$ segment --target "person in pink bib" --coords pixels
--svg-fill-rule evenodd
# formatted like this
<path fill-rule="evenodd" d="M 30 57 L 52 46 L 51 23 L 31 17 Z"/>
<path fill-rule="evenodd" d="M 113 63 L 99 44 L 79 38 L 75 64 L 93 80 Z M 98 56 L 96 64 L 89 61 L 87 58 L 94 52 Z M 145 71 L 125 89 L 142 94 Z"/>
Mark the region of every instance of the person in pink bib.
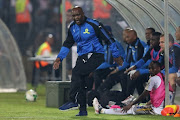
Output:
<path fill-rule="evenodd" d="M 123 106 L 117 107 L 117 105 L 113 106 L 109 109 L 102 108 L 97 99 L 96 97 L 93 101 L 93 106 L 95 110 L 95 113 L 100 114 L 98 113 L 107 114 L 115 114 L 119 115 L 134 114 L 149 114 L 160 115 L 164 107 L 165 93 L 165 88 L 164 77 L 162 73 L 161 72 L 161 66 L 159 62 L 157 61 L 152 61 L 149 66 L 150 77 L 148 83 L 145 88 L 145 89 L 141 95 L 136 99 L 132 99 L 131 100 L 132 96 L 127 98 L 126 102 L 123 101 L 121 102 L 127 105 Z M 140 104 L 137 104 L 141 101 L 149 94 L 150 94 L 150 101 L 144 105 Z"/>

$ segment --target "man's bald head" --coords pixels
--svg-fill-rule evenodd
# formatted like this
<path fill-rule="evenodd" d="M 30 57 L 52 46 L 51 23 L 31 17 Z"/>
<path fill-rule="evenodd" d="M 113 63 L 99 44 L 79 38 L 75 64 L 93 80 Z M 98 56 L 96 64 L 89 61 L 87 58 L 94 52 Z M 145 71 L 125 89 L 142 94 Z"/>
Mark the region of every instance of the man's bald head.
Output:
<path fill-rule="evenodd" d="M 128 31 L 132 28 L 127 28 L 123 30 L 123 35 L 122 33 L 123 40 L 126 44 L 126 39 Z"/>
<path fill-rule="evenodd" d="M 137 36 L 137 32 L 133 29 L 129 29 L 127 32 L 126 42 L 129 44 L 132 44 L 135 40 L 136 42 Z"/>
<path fill-rule="evenodd" d="M 72 7 L 72 11 L 74 11 L 78 10 L 79 12 L 84 14 L 83 9 L 81 7 L 77 6 L 76 5 L 73 9 Z"/>
<path fill-rule="evenodd" d="M 72 16 L 74 21 L 77 25 L 81 25 L 84 21 L 85 18 L 84 13 L 82 8 L 78 6 L 75 6 L 72 10 Z"/>
<path fill-rule="evenodd" d="M 129 29 L 128 33 L 129 33 L 137 37 L 137 32 L 133 29 Z"/>
<path fill-rule="evenodd" d="M 126 28 L 122 31 L 125 32 L 127 32 L 132 29 L 130 28 Z"/>

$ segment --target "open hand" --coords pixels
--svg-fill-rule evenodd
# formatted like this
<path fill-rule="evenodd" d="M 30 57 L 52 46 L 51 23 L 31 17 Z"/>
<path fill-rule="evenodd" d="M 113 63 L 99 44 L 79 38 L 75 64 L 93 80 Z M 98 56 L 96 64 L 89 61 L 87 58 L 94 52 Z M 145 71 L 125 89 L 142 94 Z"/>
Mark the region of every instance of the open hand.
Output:
<path fill-rule="evenodd" d="M 129 71 L 127 75 L 129 75 L 131 80 L 132 80 L 132 76 L 136 71 L 137 70 L 132 70 L 130 71 Z"/>
<path fill-rule="evenodd" d="M 54 62 L 53 66 L 53 70 L 54 68 L 55 70 L 59 68 L 60 62 L 61 64 L 60 58 L 57 58 Z"/>
<path fill-rule="evenodd" d="M 140 72 L 138 71 L 136 71 L 131 77 L 132 80 L 136 80 L 140 75 Z"/>
<path fill-rule="evenodd" d="M 125 112 L 127 112 L 132 106 L 132 104 L 130 104 L 128 105 L 123 107 L 122 111 Z"/>
<path fill-rule="evenodd" d="M 119 70 L 117 67 L 116 69 L 109 73 L 108 76 L 108 77 L 113 74 L 117 73 Z"/>
<path fill-rule="evenodd" d="M 119 58 L 114 58 L 114 61 L 120 66 L 124 65 L 123 64 L 123 60 L 122 57 L 117 57 Z"/>
<path fill-rule="evenodd" d="M 135 70 L 136 68 L 136 66 L 134 65 L 132 66 L 125 71 L 124 73 L 126 74 L 132 70 Z"/>

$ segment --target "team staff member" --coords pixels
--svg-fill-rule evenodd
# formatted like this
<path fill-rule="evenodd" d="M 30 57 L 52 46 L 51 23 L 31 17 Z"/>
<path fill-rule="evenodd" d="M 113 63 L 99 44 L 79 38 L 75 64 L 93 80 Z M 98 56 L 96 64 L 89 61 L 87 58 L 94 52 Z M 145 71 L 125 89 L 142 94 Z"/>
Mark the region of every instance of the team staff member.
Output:
<path fill-rule="evenodd" d="M 175 43 L 174 40 L 173 36 L 170 34 L 169 35 L 169 74 L 174 73 L 176 73 L 178 70 L 178 66 L 177 68 L 176 63 L 177 61 L 175 59 L 175 55 L 174 48 L 178 45 L 179 47 L 178 43 Z M 175 81 L 173 81 L 171 80 L 171 76 L 169 76 L 169 94 L 170 100 L 169 102 L 171 103 L 168 103 L 173 105 L 174 104 L 174 100 L 176 91 L 176 85 Z M 163 54 L 164 54 L 165 44 L 165 39 L 164 35 L 165 34 L 161 35 L 160 40 L 160 45 L 162 53 Z M 164 68 L 161 72 L 165 75 L 165 70 Z"/>
<path fill-rule="evenodd" d="M 160 45 L 159 47 L 159 42 L 161 34 L 162 33 L 156 32 L 155 31 L 152 35 L 152 37 L 150 41 L 150 45 L 151 45 L 149 50 L 147 51 L 146 55 L 142 57 L 139 61 L 136 62 L 134 66 L 132 66 L 125 71 L 125 73 L 128 73 L 129 71 L 141 68 L 142 66 L 144 67 L 143 65 L 149 60 L 153 61 L 157 61 L 161 63 L 163 67 L 164 63 L 164 58 L 162 54 L 161 55 Z M 143 73 L 148 73 L 148 70 L 142 70 L 144 71 L 140 71 Z"/>
<path fill-rule="evenodd" d="M 138 38 L 136 31 L 132 29 L 128 29 L 126 32 L 126 36 L 124 33 L 125 40 L 127 44 L 126 51 L 126 58 L 124 60 L 123 66 L 118 66 L 117 69 L 116 69 L 110 73 L 108 79 L 98 88 L 98 92 L 101 94 L 105 92 L 106 91 L 110 90 L 115 84 L 120 83 L 122 87 L 122 93 L 125 95 L 121 95 L 121 99 L 124 99 L 129 96 L 131 91 L 133 94 L 134 90 L 133 89 L 129 89 L 127 88 L 131 88 L 129 87 L 134 88 L 136 81 L 128 80 L 127 74 L 124 74 L 125 69 L 129 67 L 129 66 L 133 66 L 136 62 L 142 58 L 144 53 L 144 49 L 146 45 L 143 41 Z M 126 91 L 129 90 L 129 92 Z M 127 96 L 126 95 L 127 92 Z"/>
<path fill-rule="evenodd" d="M 86 104 L 86 84 L 85 78 L 92 72 L 102 63 L 104 62 L 104 49 L 102 44 L 102 40 L 105 40 L 105 43 L 108 43 L 112 52 L 114 59 L 117 63 L 117 64 L 122 65 L 122 60 L 120 56 L 120 54 L 116 46 L 115 41 L 111 36 L 109 36 L 103 27 L 103 25 L 97 21 L 86 17 L 81 7 L 75 6 L 72 10 L 72 16 L 74 21 L 70 24 L 67 37 L 55 61 L 53 65 L 54 69 L 58 69 L 59 65 L 66 56 L 68 54 L 69 50 L 76 41 L 77 45 L 77 49 L 78 57 L 76 62 L 76 66 L 74 67 L 72 71 L 72 75 L 70 91 L 70 102 L 67 103 L 60 107 L 60 110 L 66 110 L 74 108 L 72 107 L 77 107 L 77 103 L 81 104 L 80 105 L 80 112 L 75 116 L 85 116 L 87 115 Z"/>

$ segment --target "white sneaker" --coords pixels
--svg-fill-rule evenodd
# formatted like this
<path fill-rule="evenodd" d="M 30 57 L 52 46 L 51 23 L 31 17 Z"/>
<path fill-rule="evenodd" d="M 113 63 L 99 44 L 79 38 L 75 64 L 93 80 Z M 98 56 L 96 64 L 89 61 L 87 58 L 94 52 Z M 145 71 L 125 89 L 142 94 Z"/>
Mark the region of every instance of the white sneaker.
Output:
<path fill-rule="evenodd" d="M 123 101 L 120 102 L 124 104 L 126 105 L 130 104 L 135 98 L 133 98 L 135 97 L 131 95 L 128 97 Z"/>
<path fill-rule="evenodd" d="M 97 98 L 94 98 L 93 102 L 93 106 L 95 110 L 95 114 L 100 114 L 100 111 L 99 111 L 102 107 L 99 103 Z"/>

